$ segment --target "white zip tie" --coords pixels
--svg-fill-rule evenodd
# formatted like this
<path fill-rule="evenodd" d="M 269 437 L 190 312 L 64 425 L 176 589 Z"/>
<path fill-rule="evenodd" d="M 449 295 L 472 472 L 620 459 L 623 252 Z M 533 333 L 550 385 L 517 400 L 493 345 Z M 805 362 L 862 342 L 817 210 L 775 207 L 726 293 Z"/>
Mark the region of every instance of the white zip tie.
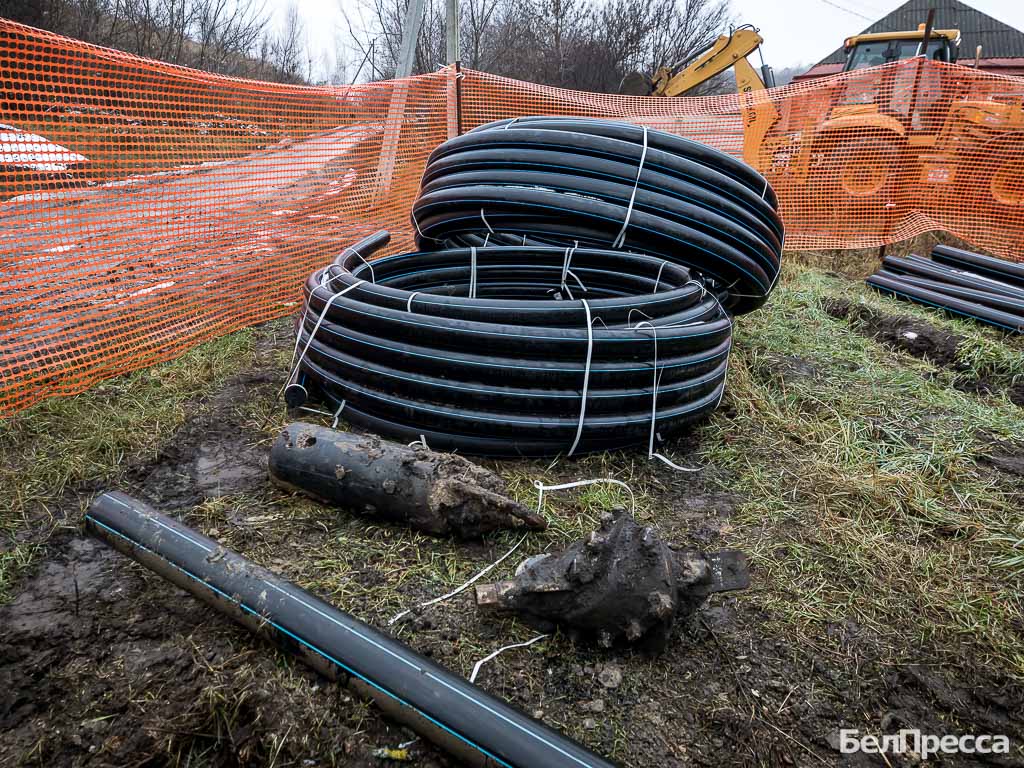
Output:
<path fill-rule="evenodd" d="M 662 262 L 657 273 L 656 280 L 652 293 L 656 293 L 660 285 L 660 281 L 664 267 L 668 264 L 667 260 L 662 260 Z"/>
<path fill-rule="evenodd" d="M 346 405 L 347 400 L 343 399 L 334 415 L 332 423 L 332 429 L 336 429 L 338 424 L 339 419 L 342 412 Z"/>
<path fill-rule="evenodd" d="M 470 251 L 471 273 L 470 277 L 469 298 L 474 299 L 476 298 L 477 286 L 477 247 L 471 247 Z"/>
<path fill-rule="evenodd" d="M 308 301 L 307 305 L 307 311 L 298 330 L 296 343 L 292 359 L 288 366 L 294 365 L 285 384 L 279 393 L 283 393 L 289 385 L 293 384 L 302 361 L 307 353 L 328 311 L 335 300 L 367 281 L 361 279 L 332 295 L 325 305 L 313 329 L 301 354 L 296 358 L 303 328 L 308 315 Z"/>
<path fill-rule="evenodd" d="M 413 299 L 417 296 L 419 292 L 412 292 L 409 297 L 407 303 L 407 312 L 412 312 L 412 305 Z"/>
<path fill-rule="evenodd" d="M 396 615 L 388 621 L 388 626 L 392 625 L 416 609 L 425 608 L 449 599 L 459 594 L 482 578 L 512 555 L 526 539 L 530 533 L 526 533 L 500 558 L 483 569 L 462 585 L 443 595 L 421 603 Z"/>
<path fill-rule="evenodd" d="M 614 248 L 620 248 L 624 245 L 625 236 L 631 217 L 638 188 L 648 149 L 648 130 L 646 126 L 643 126 L 643 147 L 634 187 L 632 191 L 624 221 L 621 229 L 611 247 Z"/>
<path fill-rule="evenodd" d="M 414 441 L 410 442 L 407 447 L 421 447 L 427 450 L 430 450 L 426 440 L 424 434 L 420 434 L 419 439 Z"/>
<path fill-rule="evenodd" d="M 502 653 L 509 650 L 527 647 L 549 636 L 546 634 L 542 634 L 524 642 L 503 646 L 485 657 L 476 662 L 469 677 L 469 682 L 474 683 L 481 668 L 484 664 L 492 660 Z"/>
<path fill-rule="evenodd" d="M 513 125 L 519 120 L 519 117 L 516 117 L 504 125 L 502 129 L 506 130 Z"/>
<path fill-rule="evenodd" d="M 570 300 L 575 300 L 566 282 L 566 278 L 571 276 L 575 280 L 582 291 L 587 293 L 587 289 L 578 276 L 570 270 L 570 265 L 572 257 L 579 246 L 578 241 L 574 241 L 574 246 L 567 248 L 565 252 L 563 263 L 563 267 L 561 275 L 559 291 L 564 291 Z"/>
<path fill-rule="evenodd" d="M 653 378 L 653 389 L 648 450 L 648 459 L 656 458 L 678 471 L 691 472 L 698 472 L 700 468 L 692 468 L 680 466 L 661 454 L 654 451 L 654 444 L 656 432 L 657 400 L 661 374 L 658 368 L 657 333 L 657 328 L 651 321 L 645 320 L 640 322 L 632 329 L 637 330 L 644 326 L 648 327 L 653 331 L 654 352 L 653 367 L 654 371 Z"/>
<path fill-rule="evenodd" d="M 375 273 L 371 263 L 364 258 L 355 248 L 349 247 L 342 252 L 342 257 L 346 253 L 350 251 L 356 255 L 369 269 L 371 276 L 371 282 L 376 283 Z"/>
<path fill-rule="evenodd" d="M 583 431 L 591 365 L 593 346 L 593 332 L 590 307 L 586 299 L 580 299 L 586 313 L 587 345 L 586 359 L 579 420 L 575 438 L 568 452 L 568 457 L 573 455 L 580 441 Z"/>
<path fill-rule="evenodd" d="M 769 187 L 769 183 L 766 177 L 765 180 L 765 184 L 764 189 L 761 196 L 762 199 L 765 199 L 766 194 Z"/>
<path fill-rule="evenodd" d="M 304 406 L 300 406 L 299 409 L 300 410 L 329 417 L 333 414 L 319 409 L 317 409 Z"/>
<path fill-rule="evenodd" d="M 420 228 L 415 212 L 413 212 L 410 217 L 413 223 L 417 233 L 421 239 L 432 239 L 426 237 Z"/>
<path fill-rule="evenodd" d="M 562 490 L 591 485 L 604 483 L 613 484 L 622 487 L 629 493 L 633 515 L 636 513 L 636 503 L 635 496 L 630 486 L 624 482 L 613 478 L 598 478 L 577 481 L 554 485 L 546 485 L 539 481 L 534 481 L 533 486 L 538 489 L 538 505 L 537 510 L 539 514 L 542 510 L 544 492 L 550 491 Z"/>
<path fill-rule="evenodd" d="M 480 208 L 480 215 L 483 222 L 488 229 L 489 235 L 496 234 L 491 226 L 487 220 L 483 208 Z M 487 241 L 485 240 L 485 246 Z"/>

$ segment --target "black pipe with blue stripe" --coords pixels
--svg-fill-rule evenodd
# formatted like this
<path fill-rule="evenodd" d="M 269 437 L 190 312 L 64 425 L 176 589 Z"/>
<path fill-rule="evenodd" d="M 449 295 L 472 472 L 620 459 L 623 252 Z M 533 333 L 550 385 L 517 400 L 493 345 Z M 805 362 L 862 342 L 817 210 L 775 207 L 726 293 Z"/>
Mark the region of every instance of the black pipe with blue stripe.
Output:
<path fill-rule="evenodd" d="M 86 529 L 93 535 L 259 635 L 279 645 L 328 678 L 344 682 L 361 695 L 373 700 L 387 713 L 470 766 L 518 768 L 613 768 L 614 764 L 417 653 L 400 642 L 341 611 L 190 528 L 127 495 L 114 491 L 97 496 L 85 517 Z"/>

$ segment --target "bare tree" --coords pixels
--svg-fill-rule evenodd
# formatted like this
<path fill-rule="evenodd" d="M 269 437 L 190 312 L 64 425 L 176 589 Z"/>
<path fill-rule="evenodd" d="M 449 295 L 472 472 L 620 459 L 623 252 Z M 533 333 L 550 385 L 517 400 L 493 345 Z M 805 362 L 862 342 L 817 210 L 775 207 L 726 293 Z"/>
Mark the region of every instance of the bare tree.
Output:
<path fill-rule="evenodd" d="M 276 35 L 268 34 L 269 16 L 261 0 L 13 0 L 12 19 L 90 42 L 120 49 L 139 55 L 214 72 L 279 80 L 299 81 L 308 72 L 302 23 L 296 7 L 290 8 L 283 33 Z M 288 66 L 286 73 L 275 65 L 282 58 Z"/>
<path fill-rule="evenodd" d="M 716 39 L 729 21 L 728 0 L 507 0 L 464 0 L 461 16 L 462 61 L 469 67 L 529 81 L 595 91 L 615 91 L 625 74 L 636 70 L 652 73 L 660 67 L 683 61 Z M 360 10 L 370 23 L 358 24 L 348 21 L 356 47 L 365 55 L 374 44 L 378 53 L 375 77 L 389 77 L 394 71 L 407 0 L 364 0 Z M 416 72 L 432 71 L 444 62 L 444 9 L 442 0 L 428 0 L 421 34 L 417 44 Z"/>
<path fill-rule="evenodd" d="M 303 69 L 306 64 L 304 33 L 304 25 L 302 21 L 297 3 L 293 2 L 287 8 L 284 25 L 280 32 L 271 38 L 269 45 L 269 66 L 281 73 L 282 79 L 294 81 L 302 80 Z"/>

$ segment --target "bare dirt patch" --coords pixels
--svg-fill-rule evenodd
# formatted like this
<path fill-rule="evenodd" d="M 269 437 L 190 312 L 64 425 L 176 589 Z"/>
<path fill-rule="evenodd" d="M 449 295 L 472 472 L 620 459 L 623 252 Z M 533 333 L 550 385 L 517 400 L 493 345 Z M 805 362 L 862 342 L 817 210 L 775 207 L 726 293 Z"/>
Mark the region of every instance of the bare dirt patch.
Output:
<path fill-rule="evenodd" d="M 970 370 L 958 357 L 958 350 L 965 342 L 963 338 L 910 316 L 894 315 L 879 312 L 868 306 L 840 298 L 831 298 L 823 302 L 823 307 L 830 316 L 847 321 L 857 330 L 888 346 L 952 371 L 962 373 Z M 1024 381 L 1006 385 L 988 378 L 965 377 L 957 380 L 957 387 L 962 390 L 985 394 L 1005 390 L 1009 401 L 1024 408 Z"/>

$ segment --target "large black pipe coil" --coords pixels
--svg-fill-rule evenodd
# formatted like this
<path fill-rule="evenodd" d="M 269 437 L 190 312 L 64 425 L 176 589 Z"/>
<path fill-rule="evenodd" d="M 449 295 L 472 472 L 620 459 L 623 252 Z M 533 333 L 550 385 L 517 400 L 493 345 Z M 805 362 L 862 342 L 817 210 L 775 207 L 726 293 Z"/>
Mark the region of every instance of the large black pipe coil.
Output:
<path fill-rule="evenodd" d="M 652 432 L 663 437 L 716 408 L 723 394 L 732 325 L 718 298 L 684 267 L 647 255 L 604 249 L 539 246 L 502 246 L 400 254 L 370 261 L 372 254 L 389 240 L 384 231 L 351 247 L 330 266 L 311 275 L 306 284 L 306 305 L 295 350 L 300 361 L 291 393 L 313 390 L 350 422 L 392 438 L 411 441 L 423 437 L 433 449 L 458 449 L 475 455 L 550 455 L 575 449 L 579 453 L 647 443 Z M 654 386 L 655 361 L 660 378 L 655 411 Z"/>
<path fill-rule="evenodd" d="M 742 162 L 705 145 L 669 134 L 625 123 L 589 119 L 530 117 L 488 124 L 441 144 L 429 157 L 412 214 L 420 250 L 441 250 L 496 242 L 621 249 L 656 256 L 691 269 L 722 295 L 724 306 L 735 315 L 763 305 L 778 276 L 784 232 L 773 191 L 763 177 Z"/>

